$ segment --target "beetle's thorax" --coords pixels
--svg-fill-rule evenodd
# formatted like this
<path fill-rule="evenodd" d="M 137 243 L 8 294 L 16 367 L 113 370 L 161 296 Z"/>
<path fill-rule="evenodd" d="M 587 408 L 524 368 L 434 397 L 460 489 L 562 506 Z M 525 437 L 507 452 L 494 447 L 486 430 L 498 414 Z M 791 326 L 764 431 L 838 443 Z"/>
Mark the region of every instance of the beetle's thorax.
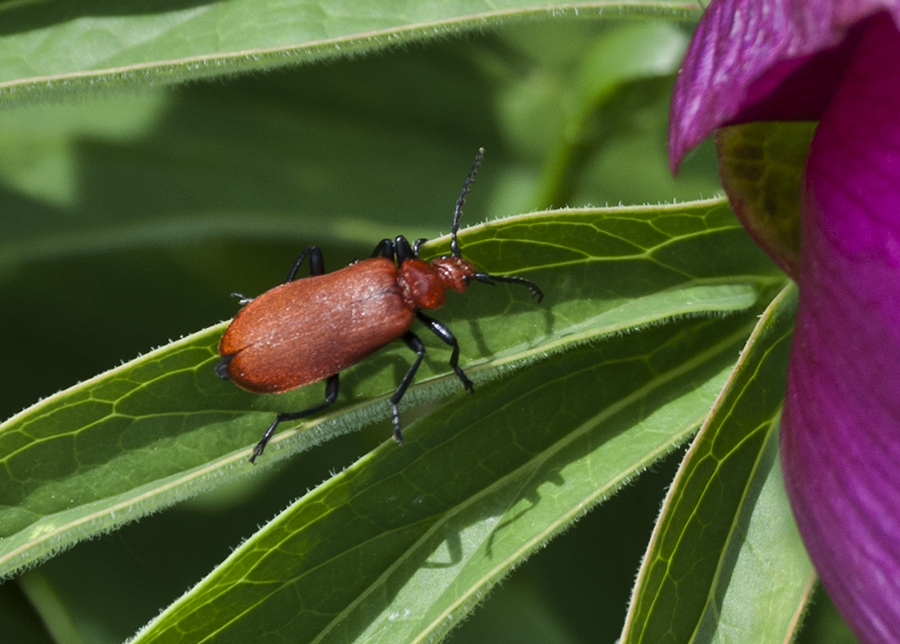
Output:
<path fill-rule="evenodd" d="M 398 281 L 404 301 L 412 309 L 437 309 L 445 304 L 445 290 L 450 289 L 460 292 L 465 291 L 468 285 L 467 279 L 474 275 L 476 271 L 473 265 L 463 258 L 448 256 L 435 259 L 430 264 L 417 258 L 405 260 L 399 270 Z"/>

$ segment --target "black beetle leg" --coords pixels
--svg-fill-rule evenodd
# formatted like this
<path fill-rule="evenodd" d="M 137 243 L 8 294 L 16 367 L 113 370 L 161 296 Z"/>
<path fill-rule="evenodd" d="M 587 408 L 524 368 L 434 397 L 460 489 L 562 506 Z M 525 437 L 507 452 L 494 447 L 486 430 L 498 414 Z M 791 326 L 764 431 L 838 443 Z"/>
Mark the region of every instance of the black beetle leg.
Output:
<path fill-rule="evenodd" d="M 274 421 L 265 432 L 261 439 L 254 448 L 253 454 L 249 460 L 253 464 L 257 457 L 263 454 L 265 448 L 275 431 L 277 427 L 282 421 L 295 420 L 317 413 L 325 409 L 334 403 L 338 397 L 339 389 L 339 374 L 335 374 L 326 380 L 326 386 L 325 399 L 324 403 L 308 409 L 297 412 L 287 412 L 279 413 Z"/>
<path fill-rule="evenodd" d="M 218 377 L 223 380 L 230 380 L 227 369 L 229 364 L 237 354 L 233 354 L 221 356 L 215 368 L 215 371 Z"/>
<path fill-rule="evenodd" d="M 381 257 L 394 260 L 395 256 L 395 250 L 393 241 L 389 239 L 382 239 L 375 248 L 371 256 L 372 258 Z"/>
<path fill-rule="evenodd" d="M 458 364 L 460 350 L 456 339 L 449 328 L 436 320 L 418 312 L 416 317 L 445 343 L 452 348 L 451 356 L 449 364 L 463 384 L 464 388 L 471 393 L 475 390 L 472 381 L 465 374 Z"/>
<path fill-rule="evenodd" d="M 392 406 L 393 438 L 398 444 L 403 445 L 404 441 L 401 428 L 399 414 L 399 403 L 412 381 L 425 355 L 425 347 L 421 339 L 412 332 L 407 332 L 402 337 L 403 340 L 410 349 L 416 352 L 417 356 L 415 360 L 408 370 L 394 394 L 390 397 L 390 402 Z"/>
<path fill-rule="evenodd" d="M 396 262 L 399 267 L 406 261 L 417 256 L 407 240 L 404 236 L 397 236 L 394 241 L 396 256 Z"/>
<path fill-rule="evenodd" d="M 310 269 L 310 276 L 319 276 L 325 273 L 323 256 L 319 247 L 313 245 L 308 247 L 302 251 L 293 265 L 285 281 L 289 282 L 293 281 L 304 259 L 309 255 Z"/>
<path fill-rule="evenodd" d="M 419 258 L 420 254 L 420 248 L 422 244 L 428 241 L 426 238 L 419 238 L 414 241 L 412 249 L 414 257 Z"/>

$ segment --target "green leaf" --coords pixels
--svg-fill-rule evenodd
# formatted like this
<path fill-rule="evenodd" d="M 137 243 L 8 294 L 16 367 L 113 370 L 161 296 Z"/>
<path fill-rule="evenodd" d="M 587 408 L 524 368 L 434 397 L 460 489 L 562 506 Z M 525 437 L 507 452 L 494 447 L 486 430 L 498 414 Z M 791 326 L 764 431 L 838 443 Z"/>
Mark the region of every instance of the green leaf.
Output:
<path fill-rule="evenodd" d="M 0 98 L 6 102 L 44 100 L 73 93 L 98 92 L 238 73 L 354 54 L 388 46 L 399 40 L 407 42 L 478 29 L 513 19 L 525 20 L 544 16 L 549 12 L 567 16 L 646 14 L 668 17 L 684 15 L 686 6 L 678 2 L 652 1 L 621 3 L 607 0 L 581 3 L 547 3 L 542 6 L 520 0 L 485 1 L 325 2 L 314 0 L 233 0 L 207 3 L 146 0 L 137 10 L 110 0 L 83 0 L 63 3 L 6 2 L 0 5 Z"/>
<path fill-rule="evenodd" d="M 761 319 L 708 419 L 690 449 L 666 501 L 637 583 L 622 642 L 788 642 L 793 636 L 812 589 L 814 574 L 793 519 L 783 484 L 778 458 L 778 422 L 784 393 L 787 361 L 797 300 L 796 288 L 790 285 L 773 302 Z"/>

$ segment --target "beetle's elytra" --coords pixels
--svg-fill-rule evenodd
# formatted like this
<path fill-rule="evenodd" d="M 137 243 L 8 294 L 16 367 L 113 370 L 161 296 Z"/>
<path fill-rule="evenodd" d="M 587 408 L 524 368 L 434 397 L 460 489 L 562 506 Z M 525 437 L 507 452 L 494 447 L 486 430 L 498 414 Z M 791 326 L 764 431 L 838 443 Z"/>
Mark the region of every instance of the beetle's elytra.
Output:
<path fill-rule="evenodd" d="M 394 440 L 403 444 L 398 405 L 423 359 L 426 347 L 410 328 L 416 318 L 452 348 L 449 364 L 468 391 L 473 391 L 473 384 L 458 365 L 459 345 L 448 327 L 420 312 L 442 307 L 447 289 L 464 292 L 472 280 L 488 283 L 503 282 L 525 285 L 540 302 L 543 295 L 537 284 L 518 276 L 497 276 L 481 272 L 462 257 L 457 237 L 464 201 L 485 153 L 480 149 L 456 202 L 451 231 L 451 254 L 426 262 L 419 258 L 420 238 L 411 246 L 403 236 L 380 241 L 370 258 L 325 275 L 322 253 L 317 246 L 309 246 L 300 254 L 282 284 L 245 303 L 224 334 L 217 349 L 221 357 L 215 369 L 218 376 L 254 393 L 280 393 L 323 380 L 327 383 L 324 403 L 301 411 L 279 413 L 255 447 L 250 462 L 261 455 L 279 423 L 312 415 L 334 403 L 339 393 L 339 373 L 393 341 L 401 338 L 417 356 L 391 398 Z M 305 258 L 309 257 L 310 277 L 294 279 Z"/>

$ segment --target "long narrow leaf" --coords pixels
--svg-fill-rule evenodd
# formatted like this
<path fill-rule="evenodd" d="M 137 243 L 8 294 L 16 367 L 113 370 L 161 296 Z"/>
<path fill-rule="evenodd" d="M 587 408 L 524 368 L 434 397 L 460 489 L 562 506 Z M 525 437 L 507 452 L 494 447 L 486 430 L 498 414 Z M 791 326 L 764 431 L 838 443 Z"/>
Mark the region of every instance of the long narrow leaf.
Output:
<path fill-rule="evenodd" d="M 667 499 L 635 591 L 622 642 L 761 642 L 790 641 L 810 592 L 814 574 L 795 526 L 783 487 L 778 456 L 777 428 L 784 393 L 786 366 L 796 306 L 796 287 L 789 286 L 775 299 L 759 323 L 709 418 L 689 451 Z"/>
<path fill-rule="evenodd" d="M 80 2 L 0 3 L 0 97 L 5 101 L 32 101 L 78 93 L 147 86 L 158 82 L 175 82 L 282 66 L 381 48 L 393 42 L 428 39 L 440 34 L 468 31 L 514 18 L 527 19 L 553 12 L 563 15 L 594 14 L 656 13 L 661 17 L 679 16 L 698 7 L 690 3 L 651 1 L 621 3 L 617 0 L 536 5 L 523 0 L 504 0 L 500 2 L 430 2 L 351 1 L 338 4 L 316 0 L 232 0 L 216 2 L 143 2 L 139 9 L 106 0 L 84 0 Z"/>

